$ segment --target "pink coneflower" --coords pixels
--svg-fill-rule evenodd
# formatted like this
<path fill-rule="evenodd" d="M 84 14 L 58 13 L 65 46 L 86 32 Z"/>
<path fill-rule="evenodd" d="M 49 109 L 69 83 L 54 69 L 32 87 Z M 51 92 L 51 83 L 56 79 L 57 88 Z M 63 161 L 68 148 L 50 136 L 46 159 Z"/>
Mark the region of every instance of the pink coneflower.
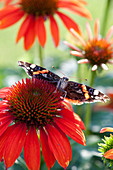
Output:
<path fill-rule="evenodd" d="M 72 154 L 71 147 L 68 139 L 66 135 L 67 135 L 80 144 L 85 145 L 85 139 L 84 134 L 81 129 L 85 128 L 83 123 L 78 115 L 74 113 L 72 108 L 70 104 L 64 101 L 60 96 L 61 95 L 59 91 L 56 91 L 56 87 L 46 81 L 39 79 L 27 79 L 20 82 L 16 83 L 10 87 L 7 87 L 0 90 L 0 98 L 2 98 L 2 101 L 0 101 L 0 160 L 3 159 L 6 167 L 7 168 L 11 167 L 15 162 L 15 161 L 19 156 L 24 147 L 24 156 L 28 169 L 33 170 L 39 170 L 40 166 L 40 145 L 41 142 L 42 151 L 44 159 L 49 170 L 53 166 L 56 159 L 60 165 L 64 168 L 66 168 L 71 160 Z M 40 143 L 39 142 L 39 135 L 40 137 Z"/>
<path fill-rule="evenodd" d="M 25 18 L 21 25 L 17 36 L 16 42 L 18 42 L 23 36 L 24 38 L 24 46 L 27 51 L 33 44 L 36 36 L 37 36 L 39 43 L 43 48 L 46 42 L 46 31 L 44 23 L 48 18 L 50 22 L 50 29 L 53 40 L 56 47 L 58 46 L 59 42 L 59 28 L 55 18 L 55 14 L 60 18 L 69 31 L 71 27 L 72 28 L 78 32 L 79 34 L 80 32 L 79 28 L 77 24 L 77 23 L 72 20 L 72 19 L 58 9 L 64 9 L 72 12 L 79 15 L 90 19 L 91 18 L 91 14 L 89 12 L 84 6 L 87 3 L 83 0 L 17 0 L 17 3 L 13 0 L 12 1 L 12 5 L 11 3 L 7 6 L 4 7 L 0 12 L 0 29 L 3 29 L 8 27 L 14 24 L 20 20 L 21 18 Z"/>
<path fill-rule="evenodd" d="M 86 29 L 88 34 L 88 38 L 86 41 L 83 37 L 83 35 L 79 35 L 78 33 L 73 30 L 75 29 L 71 29 L 71 31 L 75 38 L 80 42 L 80 46 L 79 47 L 71 44 L 67 42 L 64 43 L 70 47 L 71 48 L 75 50 L 70 52 L 70 53 L 75 56 L 82 58 L 78 62 L 79 64 L 88 63 L 91 65 L 92 69 L 92 71 L 94 71 L 98 69 L 98 67 L 100 67 L 105 70 L 108 70 L 108 68 L 106 64 L 109 63 L 113 64 L 113 59 L 112 61 L 113 55 L 113 51 L 112 47 L 113 39 L 111 41 L 110 39 L 113 33 L 113 26 L 109 29 L 108 33 L 107 33 L 105 38 L 100 37 L 99 24 L 99 20 L 97 19 L 95 20 L 94 31 L 94 38 L 92 35 L 91 29 L 89 23 L 86 23 Z M 76 45 L 76 42 L 75 43 Z"/>

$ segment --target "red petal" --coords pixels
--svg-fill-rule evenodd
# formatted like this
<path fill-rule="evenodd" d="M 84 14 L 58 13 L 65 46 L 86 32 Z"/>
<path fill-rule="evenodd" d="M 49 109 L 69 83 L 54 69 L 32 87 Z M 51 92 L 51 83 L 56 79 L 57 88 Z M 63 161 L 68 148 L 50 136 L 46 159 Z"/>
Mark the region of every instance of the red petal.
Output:
<path fill-rule="evenodd" d="M 59 31 L 58 26 L 55 20 L 52 15 L 50 17 L 49 15 L 50 21 L 50 27 L 52 36 L 56 47 L 58 46 L 59 42 Z"/>
<path fill-rule="evenodd" d="M 13 165 L 15 161 L 19 156 L 21 152 L 25 141 L 26 135 L 26 130 L 27 128 L 25 124 L 18 123 L 17 125 L 17 123 L 13 126 L 13 130 L 12 133 L 8 136 L 7 141 L 5 146 L 4 157 L 5 164 L 7 168 Z"/>
<path fill-rule="evenodd" d="M 46 32 L 44 24 L 44 20 L 43 17 L 39 17 L 38 19 L 37 17 L 36 24 L 36 28 L 35 26 L 36 30 L 36 34 L 38 38 L 39 42 L 42 47 L 44 47 L 44 46 L 46 42 Z"/>
<path fill-rule="evenodd" d="M 20 8 L 16 8 L 16 7 L 9 5 L 11 6 L 7 6 L 1 10 L 0 11 L 0 20 L 7 16 L 11 14 L 14 14 L 14 16 L 16 12 L 20 11 Z"/>
<path fill-rule="evenodd" d="M 5 87 L 5 88 L 0 89 L 0 98 L 5 98 L 8 93 L 8 91 L 11 89 L 9 87 Z"/>
<path fill-rule="evenodd" d="M 7 109 L 9 106 L 8 104 L 3 101 L 5 100 L 1 101 L 0 102 L 0 110 L 1 112 Z"/>
<path fill-rule="evenodd" d="M 103 156 L 108 159 L 113 159 L 113 149 L 111 149 L 106 152 L 105 153 Z"/>
<path fill-rule="evenodd" d="M 65 119 L 60 118 L 56 118 L 54 119 L 59 128 L 66 134 L 71 138 L 77 142 L 78 143 L 83 144 L 81 145 L 86 145 L 85 141 L 85 137 L 84 134 L 80 128 L 72 122 L 69 121 Z"/>
<path fill-rule="evenodd" d="M 47 134 L 45 132 L 43 128 L 41 128 L 40 131 L 40 138 L 42 149 L 43 156 L 46 163 L 48 169 L 52 168 L 55 162 L 55 158 L 53 154 L 50 149 L 48 142 Z"/>
<path fill-rule="evenodd" d="M 74 118 L 75 116 L 76 121 L 80 122 L 78 123 L 81 129 L 85 130 L 85 126 L 83 122 L 79 116 L 79 114 L 78 116 L 75 112 L 74 114 Z"/>
<path fill-rule="evenodd" d="M 102 128 L 100 131 L 100 133 L 109 132 L 113 132 L 113 128 L 111 127 L 104 127 L 106 128 Z"/>
<path fill-rule="evenodd" d="M 66 8 L 65 9 L 73 12 L 81 16 L 85 17 L 89 19 L 92 19 L 90 12 L 85 8 L 84 7 L 84 6 L 80 4 L 82 3 L 77 2 L 76 4 L 73 2 L 68 1 L 62 2 L 64 1 L 59 1 L 58 3 L 58 7 L 62 8 Z"/>
<path fill-rule="evenodd" d="M 64 24 L 70 32 L 71 27 L 72 28 L 78 32 L 80 34 L 81 34 L 80 30 L 77 24 L 70 18 L 66 15 L 62 13 L 57 11 L 56 14 L 60 17 Z"/>
<path fill-rule="evenodd" d="M 48 142 L 51 149 L 55 157 L 60 165 L 65 168 L 68 166 L 71 159 L 71 147 L 68 139 L 64 133 L 62 131 L 62 133 L 57 130 L 57 129 L 50 125 L 48 125 L 44 128 L 46 128 L 48 135 Z"/>
<path fill-rule="evenodd" d="M 24 149 L 24 155 L 25 161 L 27 165 L 30 170 L 39 170 L 40 166 L 40 147 L 39 140 L 37 134 L 36 129 L 35 127 L 31 127 L 28 132 L 28 134 L 26 138 Z"/>
<path fill-rule="evenodd" d="M 8 136 L 10 136 L 11 132 L 12 133 L 14 126 L 13 128 L 14 125 L 11 126 L 7 128 L 7 130 L 3 133 L 4 134 L 0 136 L 0 161 L 2 159 L 3 155 L 3 153 L 5 146 Z"/>
<path fill-rule="evenodd" d="M 31 18 L 30 23 L 28 28 L 27 26 L 27 30 L 24 36 L 24 46 L 27 51 L 30 47 L 31 49 L 32 44 L 33 45 L 35 38 L 35 20 L 34 16 L 31 16 Z"/>
<path fill-rule="evenodd" d="M 66 108 L 65 108 L 61 110 L 60 113 L 60 114 L 63 118 L 64 119 L 74 123 L 77 125 L 79 125 L 81 129 L 85 129 L 84 123 L 82 121 L 79 116 L 78 116 L 73 112 Z"/>
<path fill-rule="evenodd" d="M 19 30 L 16 41 L 17 42 L 23 37 L 26 32 L 32 21 L 33 16 L 29 15 L 28 15 L 23 22 Z"/>
<path fill-rule="evenodd" d="M 73 110 L 72 106 L 69 102 L 65 101 L 62 102 L 70 109 L 70 111 L 74 112 L 73 111 Z"/>
<path fill-rule="evenodd" d="M 15 13 L 13 13 L 3 18 L 0 22 L 0 29 L 2 29 L 10 26 L 14 24 L 24 16 L 24 12 L 23 11 L 19 11 L 14 14 Z"/>
<path fill-rule="evenodd" d="M 12 116 L 10 114 L 9 116 L 5 116 L 2 118 L 0 118 L 0 136 L 3 134 L 8 127 L 9 125 L 12 121 Z"/>

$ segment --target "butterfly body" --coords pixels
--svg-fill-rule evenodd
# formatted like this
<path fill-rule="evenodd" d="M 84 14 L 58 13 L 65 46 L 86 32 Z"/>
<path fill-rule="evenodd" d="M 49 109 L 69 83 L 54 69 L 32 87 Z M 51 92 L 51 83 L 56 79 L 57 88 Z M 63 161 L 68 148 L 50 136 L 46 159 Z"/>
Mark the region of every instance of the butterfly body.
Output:
<path fill-rule="evenodd" d="M 56 89 L 60 90 L 62 93 L 62 97 L 63 97 L 67 100 L 73 103 L 73 104 L 77 104 L 77 105 L 85 103 L 96 102 L 105 102 L 110 99 L 105 95 L 99 91 L 95 89 L 90 87 L 90 86 L 85 85 L 72 81 L 68 81 L 70 80 L 66 77 L 61 78 L 56 74 L 46 69 L 35 64 L 27 63 L 28 62 L 19 61 L 19 66 L 20 66 L 25 70 L 28 75 L 34 78 L 40 79 L 38 78 L 40 78 L 45 80 L 55 85 L 56 87 Z"/>

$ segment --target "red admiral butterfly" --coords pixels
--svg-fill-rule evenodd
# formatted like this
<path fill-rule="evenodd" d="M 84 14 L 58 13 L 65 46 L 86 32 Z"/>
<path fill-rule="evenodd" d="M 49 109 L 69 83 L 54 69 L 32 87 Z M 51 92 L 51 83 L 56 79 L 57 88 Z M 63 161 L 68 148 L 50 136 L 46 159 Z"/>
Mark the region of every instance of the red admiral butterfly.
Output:
<path fill-rule="evenodd" d="M 62 97 L 63 97 L 67 100 L 73 103 L 78 105 L 83 103 L 98 102 L 105 102 L 110 99 L 109 98 L 109 97 L 105 95 L 99 91 L 95 89 L 90 87 L 76 82 L 70 81 L 69 80 L 67 77 L 60 78 L 59 76 L 52 72 L 42 67 L 35 64 L 27 63 L 28 62 L 19 61 L 19 66 L 21 66 L 24 70 L 25 68 L 26 73 L 30 76 L 34 78 L 41 78 L 55 85 L 57 90 L 58 88 L 62 93 Z"/>

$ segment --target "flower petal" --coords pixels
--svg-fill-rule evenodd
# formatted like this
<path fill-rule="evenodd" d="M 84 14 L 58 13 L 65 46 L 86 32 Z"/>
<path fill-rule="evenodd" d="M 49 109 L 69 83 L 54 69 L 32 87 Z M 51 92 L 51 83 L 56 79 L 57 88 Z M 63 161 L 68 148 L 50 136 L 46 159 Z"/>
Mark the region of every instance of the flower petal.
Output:
<path fill-rule="evenodd" d="M 33 45 L 35 38 L 35 20 L 34 16 L 31 16 L 31 18 L 30 23 L 28 28 L 27 26 L 27 30 L 25 34 L 24 35 L 24 46 L 27 51 L 30 47 L 31 49 L 32 44 Z"/>
<path fill-rule="evenodd" d="M 113 60 L 108 60 L 108 63 L 113 64 Z"/>
<path fill-rule="evenodd" d="M 104 70 L 108 70 L 108 68 L 106 64 L 102 63 L 101 66 Z"/>
<path fill-rule="evenodd" d="M 70 111 L 74 112 L 73 111 L 73 107 L 72 106 L 68 101 L 64 100 L 63 102 L 66 106 L 66 109 L 68 107 Z"/>
<path fill-rule="evenodd" d="M 3 29 L 10 26 L 14 24 L 24 16 L 24 12 L 23 11 L 19 11 L 14 14 L 15 13 L 13 13 L 7 16 L 0 20 L 0 29 Z"/>
<path fill-rule="evenodd" d="M 0 102 L 0 111 L 2 112 L 8 108 L 10 106 L 8 104 L 3 101 L 5 100 L 1 101 Z"/>
<path fill-rule="evenodd" d="M 100 131 L 100 133 L 109 132 L 113 132 L 113 128 L 111 127 L 104 127 L 106 128 L 102 128 Z"/>
<path fill-rule="evenodd" d="M 8 127 L 4 133 L 0 136 L 0 161 L 2 159 L 5 146 L 6 142 L 8 138 L 8 135 L 9 137 L 12 132 L 14 128 L 14 125 L 13 125 L 9 127 Z"/>
<path fill-rule="evenodd" d="M 8 127 L 9 125 L 12 121 L 12 116 L 10 115 L 6 116 L 2 117 L 4 118 L 0 118 L 0 136 L 3 134 Z"/>
<path fill-rule="evenodd" d="M 84 55 L 80 52 L 76 51 L 70 51 L 70 54 L 75 56 L 78 57 L 82 57 L 83 59 Z"/>
<path fill-rule="evenodd" d="M 55 122 L 62 131 L 78 143 L 83 144 L 81 145 L 86 145 L 84 133 L 82 131 L 79 127 L 80 126 L 76 125 L 72 122 L 65 119 L 59 118 L 55 118 L 55 120 L 54 118 Z"/>
<path fill-rule="evenodd" d="M 48 169 L 52 168 L 55 162 L 55 158 L 53 154 L 50 149 L 48 142 L 47 134 L 45 132 L 43 128 L 41 128 L 40 131 L 40 138 L 42 149 L 43 156 L 46 163 Z"/>
<path fill-rule="evenodd" d="M 40 166 L 40 147 L 39 140 L 37 135 L 36 128 L 34 127 L 30 127 L 30 128 L 27 135 L 24 148 L 24 155 L 25 161 L 27 165 L 30 170 L 39 170 Z"/>
<path fill-rule="evenodd" d="M 95 20 L 94 31 L 95 39 L 97 40 L 99 35 L 100 29 L 99 20 L 97 19 Z"/>
<path fill-rule="evenodd" d="M 72 27 L 70 30 L 74 37 L 78 39 L 84 47 L 85 45 L 86 47 L 86 44 L 83 38 L 82 39 L 82 35 L 81 37 Z"/>
<path fill-rule="evenodd" d="M 77 62 L 78 64 L 82 64 L 89 63 L 89 60 L 87 59 L 82 59 Z"/>
<path fill-rule="evenodd" d="M 105 153 L 103 156 L 108 159 L 113 159 L 113 149 L 111 149 L 106 152 Z"/>
<path fill-rule="evenodd" d="M 89 40 L 91 41 L 92 39 L 92 33 L 91 28 L 88 22 L 86 24 L 86 28 L 88 35 Z"/>
<path fill-rule="evenodd" d="M 81 49 L 80 49 L 74 45 L 69 43 L 70 42 L 64 41 L 63 42 L 64 44 L 68 46 L 68 47 L 73 49 L 79 52 L 81 52 Z"/>
<path fill-rule="evenodd" d="M 77 117 L 77 114 L 70 110 L 66 108 L 62 109 L 60 112 L 60 116 L 64 117 L 62 118 L 64 119 L 74 123 L 79 126 L 80 126 L 81 129 L 85 129 L 85 127 L 82 121 L 78 115 Z"/>
<path fill-rule="evenodd" d="M 83 17 L 85 17 L 89 19 L 92 19 L 92 17 L 89 11 L 85 8 L 84 7 L 83 5 L 76 5 L 78 4 L 75 5 L 74 3 L 65 1 L 66 2 L 63 1 L 61 5 L 61 3 L 59 4 L 58 5 L 63 8 L 64 8 L 68 11 L 74 12 L 74 13 Z"/>
<path fill-rule="evenodd" d="M 61 19 L 68 30 L 70 31 L 71 27 L 72 28 L 75 30 L 80 34 L 81 34 L 81 32 L 77 24 L 70 18 L 66 15 L 58 11 L 56 13 Z"/>
<path fill-rule="evenodd" d="M 8 136 L 6 144 L 5 143 L 4 158 L 5 164 L 7 168 L 13 165 L 15 161 L 19 156 L 22 150 L 26 136 L 26 130 L 27 128 L 25 124 L 17 123 L 14 125 L 13 126 L 13 130 L 9 136 Z"/>
<path fill-rule="evenodd" d="M 55 157 L 60 165 L 65 168 L 68 166 L 72 156 L 71 153 L 71 147 L 68 139 L 64 133 L 62 131 L 62 133 L 54 127 L 48 124 L 45 128 L 46 128 L 48 135 L 48 142 L 51 149 Z"/>
<path fill-rule="evenodd" d="M 44 23 L 44 21 L 43 17 L 38 17 L 36 20 L 36 26 L 35 24 L 36 34 L 37 36 L 40 44 L 43 48 L 46 42 L 46 31 Z"/>
<path fill-rule="evenodd" d="M 59 31 L 58 26 L 53 16 L 51 15 L 49 16 L 50 20 L 50 27 L 52 36 L 56 47 L 58 46 L 59 42 Z"/>
<path fill-rule="evenodd" d="M 113 34 L 113 26 L 111 26 L 111 27 L 108 31 L 105 38 L 107 41 L 110 39 Z"/>
<path fill-rule="evenodd" d="M 5 98 L 8 93 L 8 91 L 11 89 L 9 87 L 5 87 L 1 89 L 0 90 L 0 98 Z"/>
<path fill-rule="evenodd" d="M 93 71 L 96 71 L 98 67 L 96 64 L 94 65 L 93 66 L 91 70 Z"/>
<path fill-rule="evenodd" d="M 20 8 L 16 8 L 16 7 L 9 5 L 11 6 L 7 6 L 5 7 L 1 10 L 0 11 L 0 20 L 7 16 L 11 14 L 14 14 L 18 12 L 19 10 L 20 12 Z"/>
<path fill-rule="evenodd" d="M 16 41 L 17 42 L 24 36 L 28 28 L 32 22 L 33 16 L 29 15 L 28 15 L 23 22 L 19 30 Z"/>

